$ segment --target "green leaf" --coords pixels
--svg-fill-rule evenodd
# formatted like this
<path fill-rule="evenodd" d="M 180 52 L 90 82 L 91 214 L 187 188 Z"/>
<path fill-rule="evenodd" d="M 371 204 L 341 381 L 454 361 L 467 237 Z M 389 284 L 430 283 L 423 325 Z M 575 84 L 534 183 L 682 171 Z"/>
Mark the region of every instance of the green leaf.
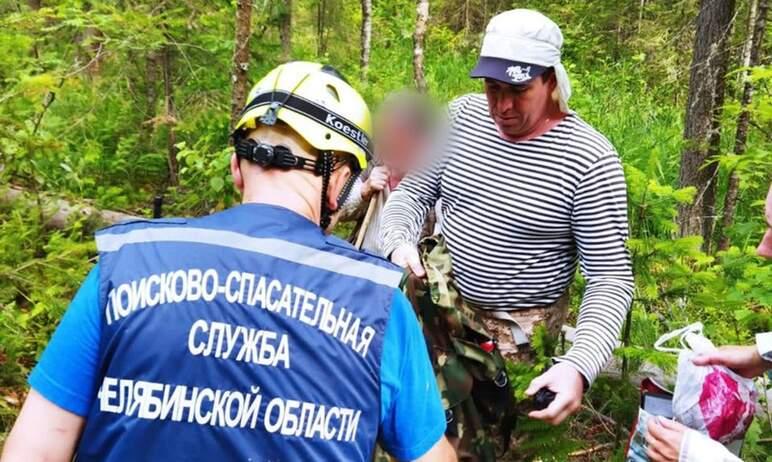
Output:
<path fill-rule="evenodd" d="M 224 180 L 220 177 L 214 177 L 209 180 L 210 188 L 215 192 L 219 192 L 223 190 L 224 186 Z"/>

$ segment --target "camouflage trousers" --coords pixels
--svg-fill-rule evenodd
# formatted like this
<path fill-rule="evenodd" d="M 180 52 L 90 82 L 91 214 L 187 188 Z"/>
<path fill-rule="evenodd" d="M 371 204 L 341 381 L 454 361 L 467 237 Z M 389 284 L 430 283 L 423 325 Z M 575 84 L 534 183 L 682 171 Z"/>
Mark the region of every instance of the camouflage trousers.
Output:
<path fill-rule="evenodd" d="M 448 427 L 446 435 L 456 447 L 459 460 L 475 462 L 495 461 L 510 445 L 510 433 L 514 427 L 516 416 L 514 397 L 506 375 L 505 360 L 532 363 L 535 355 L 527 342 L 538 324 L 544 324 L 549 334 L 557 337 L 565 320 L 568 304 L 567 293 L 552 305 L 512 311 L 491 311 L 480 309 L 464 300 L 453 278 L 450 257 L 442 237 L 432 236 L 422 240 L 420 246 L 422 261 L 427 273 L 426 280 L 411 276 L 403 282 L 403 290 L 413 306 L 422 324 L 446 413 Z M 375 460 L 381 462 L 390 460 L 382 450 L 377 450 Z M 506 459 L 516 460 L 510 452 Z"/>
<path fill-rule="evenodd" d="M 535 328 L 540 325 L 544 326 L 547 334 L 553 338 L 558 338 L 567 318 L 569 303 L 569 294 L 567 290 L 556 302 L 548 305 L 503 312 L 497 311 L 480 310 L 482 322 L 496 340 L 498 349 L 506 360 L 518 363 L 529 363 L 535 361 L 534 353 L 529 342 Z"/>

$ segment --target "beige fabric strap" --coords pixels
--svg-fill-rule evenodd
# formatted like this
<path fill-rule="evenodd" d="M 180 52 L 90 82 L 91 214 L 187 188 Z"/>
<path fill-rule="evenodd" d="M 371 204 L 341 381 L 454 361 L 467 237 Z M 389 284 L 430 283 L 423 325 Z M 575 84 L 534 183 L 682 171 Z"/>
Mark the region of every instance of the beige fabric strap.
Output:
<path fill-rule="evenodd" d="M 530 343 L 529 336 L 523 328 L 518 320 L 514 317 L 510 311 L 490 311 L 486 313 L 489 317 L 508 322 L 513 341 L 518 347 L 522 347 Z"/>

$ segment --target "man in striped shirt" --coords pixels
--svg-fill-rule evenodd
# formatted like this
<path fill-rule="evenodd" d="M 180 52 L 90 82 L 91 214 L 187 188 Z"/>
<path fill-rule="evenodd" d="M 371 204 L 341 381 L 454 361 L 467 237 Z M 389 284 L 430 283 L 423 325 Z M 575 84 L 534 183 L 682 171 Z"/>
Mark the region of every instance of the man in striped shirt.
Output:
<path fill-rule="evenodd" d="M 452 260 L 454 275 L 464 297 L 485 316 L 498 319 L 515 319 L 522 310 L 553 305 L 565 295 L 578 264 L 586 280 L 573 346 L 546 373 L 534 379 L 526 393 L 532 395 L 545 386 L 557 394 L 555 400 L 545 409 L 528 415 L 556 425 L 579 408 L 584 390 L 592 383 L 611 356 L 631 300 L 634 287 L 629 254 L 625 243 L 628 235 L 626 189 L 622 167 L 612 144 L 566 106 L 571 89 L 559 56 L 563 38 L 557 25 L 541 14 L 530 10 L 511 10 L 496 16 L 488 24 L 479 61 L 471 76 L 484 79 L 485 95 L 469 94 L 450 103 L 450 130 L 440 157 L 430 168 L 405 178 L 391 196 L 385 208 L 381 234 L 384 254 L 421 277 L 424 273 L 415 244 L 426 213 L 440 198 L 444 237 Z M 501 349 L 508 340 L 517 343 L 514 329 L 511 338 L 497 338 Z"/>

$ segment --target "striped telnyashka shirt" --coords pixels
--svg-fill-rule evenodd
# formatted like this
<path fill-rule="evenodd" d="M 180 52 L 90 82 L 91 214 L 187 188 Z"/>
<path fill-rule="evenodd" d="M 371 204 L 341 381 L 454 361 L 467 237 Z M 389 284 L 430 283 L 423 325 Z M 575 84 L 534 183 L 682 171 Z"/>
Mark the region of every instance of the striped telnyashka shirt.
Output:
<path fill-rule="evenodd" d="M 389 256 L 400 244 L 415 244 L 426 212 L 440 198 L 444 234 L 452 260 L 454 273 L 463 295 L 470 301 L 486 309 L 508 310 L 547 305 L 555 302 L 571 283 L 578 263 L 587 283 L 578 318 L 575 341 L 571 349 L 557 360 L 570 362 L 590 384 L 611 357 L 634 290 L 630 258 L 625 243 L 628 236 L 626 189 L 621 162 L 609 141 L 575 114 L 567 115 L 555 128 L 529 141 L 509 142 L 501 138 L 490 115 L 484 94 L 459 97 L 450 106 L 451 127 L 440 158 L 429 168 L 404 179 L 392 194 L 384 210 L 381 235 L 384 254 Z"/>

